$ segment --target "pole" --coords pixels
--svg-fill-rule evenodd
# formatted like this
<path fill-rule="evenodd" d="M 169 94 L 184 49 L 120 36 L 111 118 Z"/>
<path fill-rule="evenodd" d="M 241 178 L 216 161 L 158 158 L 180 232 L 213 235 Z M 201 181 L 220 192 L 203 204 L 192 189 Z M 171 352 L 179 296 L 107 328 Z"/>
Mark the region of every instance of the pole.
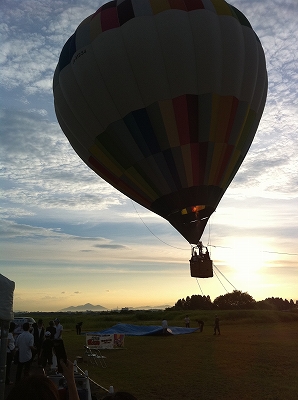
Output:
<path fill-rule="evenodd" d="M 9 321 L 1 320 L 0 321 L 1 336 L 0 353 L 0 400 L 4 400 L 5 388 L 6 369 L 7 347 L 7 342 L 9 326 Z"/>

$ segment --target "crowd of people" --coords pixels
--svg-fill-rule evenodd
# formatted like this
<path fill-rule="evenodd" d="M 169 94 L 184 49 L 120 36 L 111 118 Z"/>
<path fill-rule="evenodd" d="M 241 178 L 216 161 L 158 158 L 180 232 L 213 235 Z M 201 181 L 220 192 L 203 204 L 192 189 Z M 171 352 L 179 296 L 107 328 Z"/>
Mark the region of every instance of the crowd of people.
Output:
<path fill-rule="evenodd" d="M 10 324 L 7 343 L 6 379 L 4 384 L 12 386 L 11 375 L 11 369 L 12 363 L 17 364 L 15 380 L 15 384 L 10 388 L 7 400 L 61 400 L 61 395 L 58 388 L 53 381 L 46 376 L 45 369 L 48 364 L 50 373 L 57 372 L 55 356 L 55 341 L 62 341 L 63 327 L 57 317 L 54 321 L 50 321 L 47 327 L 44 326 L 42 318 L 37 323 L 33 323 L 32 326 L 27 322 L 23 323 L 21 330 L 13 321 Z M 74 369 L 74 364 L 69 360 L 59 360 L 62 370 L 63 375 L 67 384 L 68 400 L 80 400 L 75 380 Z M 117 392 L 106 395 L 103 399 L 128 400 L 137 400 L 133 395 L 127 392 Z M 30 369 L 33 361 L 36 361 L 38 365 L 42 368 L 42 373 L 30 375 Z M 81 334 L 81 329 L 82 323 L 79 323 L 77 327 L 77 334 Z"/>
<path fill-rule="evenodd" d="M 7 400 L 16 400 L 21 398 L 24 400 L 35 400 L 39 399 L 50 400 L 57 400 L 60 398 L 58 389 L 54 383 L 46 376 L 44 369 L 47 364 L 52 372 L 57 369 L 54 359 L 56 357 L 54 349 L 54 342 L 62 340 L 63 327 L 57 317 L 54 321 L 50 321 L 47 327 L 44 326 L 42 319 L 30 326 L 29 322 L 23 323 L 21 331 L 14 322 L 10 323 L 7 345 L 6 377 L 5 384 L 8 385 L 14 384 L 11 380 L 11 367 L 12 363 L 17 364 L 15 380 L 15 384 L 9 392 Z M 59 360 L 62 370 L 63 375 L 67 383 L 68 396 L 69 400 L 79 400 L 79 397 L 75 381 L 73 363 L 69 360 Z M 30 375 L 30 368 L 35 359 L 38 365 L 43 369 L 43 373 L 36 375 Z"/>
<path fill-rule="evenodd" d="M 27 400 L 60 400 L 59 390 L 55 384 L 48 377 L 44 375 L 33 375 L 25 377 L 16 383 L 9 393 L 7 400 L 20 400 L 18 399 Z M 63 374 L 67 382 L 68 398 L 70 400 L 80 400 L 75 381 L 74 372 L 74 368 L 73 363 L 68 359 L 66 364 L 62 360 L 61 363 L 63 370 Z"/>
<path fill-rule="evenodd" d="M 54 321 L 50 321 L 48 326 L 45 329 L 42 319 L 39 319 L 37 323 L 33 323 L 31 327 L 27 321 L 23 324 L 21 332 L 14 322 L 10 322 L 7 344 L 6 380 L 5 381 L 6 385 L 12 384 L 11 377 L 11 366 L 13 362 L 18 365 L 17 366 L 15 381 L 18 382 L 24 377 L 30 376 L 29 374 L 32 362 L 36 359 L 38 366 L 45 368 L 47 364 L 51 369 L 53 365 L 53 346 L 54 340 L 62 339 L 63 327 L 57 317 Z"/>

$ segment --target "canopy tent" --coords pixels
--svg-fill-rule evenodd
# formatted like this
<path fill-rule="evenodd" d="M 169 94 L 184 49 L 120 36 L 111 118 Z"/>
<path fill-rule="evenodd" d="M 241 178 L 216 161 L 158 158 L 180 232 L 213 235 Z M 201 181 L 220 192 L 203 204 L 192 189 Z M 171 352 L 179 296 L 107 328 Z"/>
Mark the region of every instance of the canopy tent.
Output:
<path fill-rule="evenodd" d="M 163 330 L 161 326 L 157 325 L 143 326 L 145 325 L 136 325 L 119 323 L 109 328 L 99 332 L 89 332 L 89 334 L 98 335 L 108 334 L 121 333 L 130 336 L 144 336 L 161 335 L 163 334 Z M 173 327 L 168 327 L 168 334 L 176 335 L 192 333 L 199 330 L 199 328 L 195 328 Z"/>
<path fill-rule="evenodd" d="M 0 325 L 1 333 L 0 356 L 0 399 L 4 399 L 5 380 L 6 358 L 7 339 L 10 321 L 13 320 L 13 294 L 15 286 L 15 283 L 4 276 L 0 273 Z"/>

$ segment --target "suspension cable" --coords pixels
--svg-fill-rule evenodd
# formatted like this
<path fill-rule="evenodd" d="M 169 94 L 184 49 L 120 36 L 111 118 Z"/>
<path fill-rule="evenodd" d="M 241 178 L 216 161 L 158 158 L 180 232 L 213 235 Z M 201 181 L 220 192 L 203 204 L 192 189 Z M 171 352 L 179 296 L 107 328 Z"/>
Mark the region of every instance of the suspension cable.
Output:
<path fill-rule="evenodd" d="M 216 266 L 214 263 L 213 265 L 216 269 L 223 277 L 236 291 L 237 289 L 235 287 L 224 275 Z"/>
<path fill-rule="evenodd" d="M 134 202 L 130 199 L 135 211 L 139 217 L 142 222 L 151 234 L 161 242 L 166 245 L 168 246 L 179 250 L 187 251 L 190 249 L 180 248 L 172 245 L 164 241 L 155 234 L 154 233 L 148 226 L 142 218 L 135 206 Z M 209 227 L 209 236 L 208 240 L 207 247 L 221 248 L 226 249 L 233 249 L 233 247 L 225 246 L 220 246 L 212 245 L 211 242 L 211 225 L 210 221 L 208 221 Z M 298 253 L 279 252 L 262 250 L 260 251 L 264 253 L 269 253 L 283 255 L 288 255 L 292 256 L 298 255 Z"/>
<path fill-rule="evenodd" d="M 160 241 L 166 245 L 173 248 L 181 250 L 190 250 L 188 249 L 184 249 L 171 245 L 167 243 L 161 239 L 151 231 L 151 230 L 146 224 L 142 218 L 137 210 L 133 201 L 131 200 L 132 203 L 134 208 L 140 219 L 148 230 L 149 230 L 150 233 Z"/>
<path fill-rule="evenodd" d="M 275 254 L 286 255 L 298 255 L 298 253 L 279 252 L 273 251 L 260 250 L 259 252 Z M 213 247 L 215 248 L 232 249 L 233 249 L 233 247 L 225 246 L 220 246 L 212 245 L 212 244 L 208 242 L 207 246 Z"/>
<path fill-rule="evenodd" d="M 198 278 L 196 278 L 196 280 L 200 289 L 200 290 L 202 294 L 203 297 L 204 295 L 202 289 L 198 280 Z"/>
<path fill-rule="evenodd" d="M 225 286 L 224 286 L 222 282 L 218 276 L 215 271 L 213 271 L 215 275 L 216 276 L 220 283 L 223 287 L 228 294 L 228 291 Z"/>

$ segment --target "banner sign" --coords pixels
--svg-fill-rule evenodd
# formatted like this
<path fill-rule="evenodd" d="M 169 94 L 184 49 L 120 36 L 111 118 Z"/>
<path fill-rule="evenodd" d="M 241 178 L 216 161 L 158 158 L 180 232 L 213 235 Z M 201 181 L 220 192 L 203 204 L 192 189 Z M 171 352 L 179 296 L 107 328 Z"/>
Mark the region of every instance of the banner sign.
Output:
<path fill-rule="evenodd" d="M 86 333 L 86 344 L 89 348 L 94 349 L 108 349 L 123 348 L 124 346 L 124 341 L 125 335 L 123 334 L 112 334 L 94 335 Z"/>

